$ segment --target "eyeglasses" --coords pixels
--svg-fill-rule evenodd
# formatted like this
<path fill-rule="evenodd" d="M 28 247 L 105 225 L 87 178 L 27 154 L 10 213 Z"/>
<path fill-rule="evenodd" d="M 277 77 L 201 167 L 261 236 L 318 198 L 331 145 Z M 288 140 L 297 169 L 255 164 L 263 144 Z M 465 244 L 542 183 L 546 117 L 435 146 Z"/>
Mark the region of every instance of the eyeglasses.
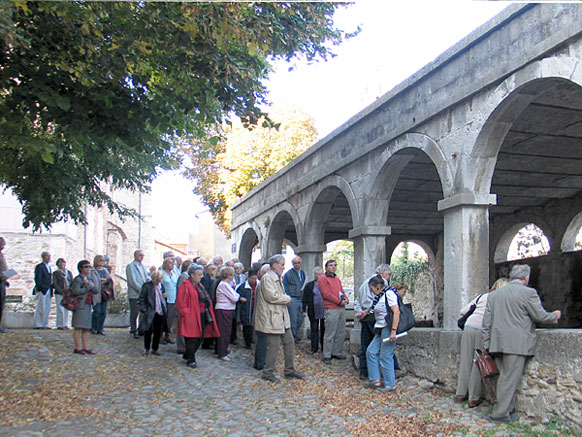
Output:
<path fill-rule="evenodd" d="M 85 265 L 80 268 L 91 268 L 91 265 Z"/>

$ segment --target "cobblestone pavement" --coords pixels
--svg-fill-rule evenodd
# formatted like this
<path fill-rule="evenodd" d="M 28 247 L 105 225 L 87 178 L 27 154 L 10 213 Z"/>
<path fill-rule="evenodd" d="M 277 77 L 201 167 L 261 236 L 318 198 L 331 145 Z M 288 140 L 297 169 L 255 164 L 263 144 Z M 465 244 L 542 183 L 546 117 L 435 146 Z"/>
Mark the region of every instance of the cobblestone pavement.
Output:
<path fill-rule="evenodd" d="M 71 331 L 43 330 L 12 330 L 0 336 L 0 435 L 35 436 L 112 435 L 206 435 L 210 436 L 287 435 L 384 435 L 398 430 L 401 435 L 512 435 L 529 432 L 539 425 L 492 425 L 482 418 L 489 409 L 486 405 L 473 410 L 454 403 L 452 395 L 443 393 L 430 383 L 409 376 L 399 379 L 397 393 L 381 393 L 364 389 L 349 361 L 334 361 L 331 366 L 322 365 L 320 355 L 310 356 L 305 353 L 309 345 L 303 341 L 297 348 L 296 367 L 307 374 L 305 381 L 283 379 L 278 385 L 260 379 L 260 373 L 252 368 L 252 351 L 233 346 L 231 363 L 217 360 L 211 350 L 201 350 L 197 355 L 198 369 L 189 369 L 175 350 L 175 345 L 160 345 L 161 356 L 141 356 L 143 340 L 130 340 L 126 330 L 109 330 L 106 337 L 90 335 L 90 347 L 98 353 L 93 356 L 74 355 Z"/>

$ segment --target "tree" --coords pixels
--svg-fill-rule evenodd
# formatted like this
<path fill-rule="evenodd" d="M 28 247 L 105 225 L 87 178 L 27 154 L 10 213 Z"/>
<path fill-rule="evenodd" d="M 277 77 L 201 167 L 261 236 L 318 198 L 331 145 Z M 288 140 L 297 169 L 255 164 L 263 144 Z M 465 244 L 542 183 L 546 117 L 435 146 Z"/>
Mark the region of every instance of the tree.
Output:
<path fill-rule="evenodd" d="M 195 191 L 209 208 L 218 226 L 228 235 L 231 223 L 231 213 L 229 208 L 254 187 L 258 185 L 310 147 L 317 138 L 317 133 L 312 118 L 296 108 L 288 109 L 273 107 L 269 112 L 269 117 L 277 126 L 256 127 L 249 131 L 241 120 L 233 120 L 230 125 L 225 125 L 220 135 L 224 139 L 216 143 L 196 142 L 185 148 L 192 157 L 192 167 L 186 171 L 186 175 L 196 181 Z"/>
<path fill-rule="evenodd" d="M 132 214 L 132 210 L 114 202 L 104 187 L 146 191 L 160 168 L 176 168 L 180 163 L 176 138 L 200 138 L 206 136 L 210 126 L 221 123 L 231 115 L 239 117 L 246 126 L 262 120 L 268 122 L 259 106 L 265 103 L 265 82 L 270 70 L 270 61 L 302 56 L 309 60 L 325 59 L 332 55 L 328 43 L 337 44 L 350 35 L 334 27 L 332 17 L 338 3 L 273 3 L 35 2 L 14 1 L 3 3 L 0 14 L 0 145 L 2 152 L 0 183 L 12 189 L 23 205 L 24 226 L 48 227 L 56 221 L 72 219 L 76 223 L 85 223 L 84 203 L 98 207 L 105 205 L 122 216 Z"/>

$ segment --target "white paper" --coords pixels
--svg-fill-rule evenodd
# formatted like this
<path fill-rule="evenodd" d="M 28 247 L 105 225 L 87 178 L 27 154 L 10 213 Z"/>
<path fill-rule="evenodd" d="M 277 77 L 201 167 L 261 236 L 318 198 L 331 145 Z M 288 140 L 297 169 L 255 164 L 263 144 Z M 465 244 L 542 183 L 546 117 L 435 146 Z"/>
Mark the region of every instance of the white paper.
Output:
<path fill-rule="evenodd" d="M 17 274 L 16 270 L 10 269 L 3 272 L 2 273 L 3 276 L 7 278 L 18 275 Z"/>
<path fill-rule="evenodd" d="M 401 333 L 396 335 L 396 339 L 403 337 L 407 335 L 407 331 Z M 387 342 L 390 341 L 390 338 L 387 338 L 383 339 L 383 342 Z"/>

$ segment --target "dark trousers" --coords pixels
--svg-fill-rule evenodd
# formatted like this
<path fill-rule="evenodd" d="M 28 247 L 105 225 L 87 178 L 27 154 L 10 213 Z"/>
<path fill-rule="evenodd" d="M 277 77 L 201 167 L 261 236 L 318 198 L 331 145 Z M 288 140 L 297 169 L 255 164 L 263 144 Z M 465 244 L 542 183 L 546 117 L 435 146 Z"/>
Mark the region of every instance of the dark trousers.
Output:
<path fill-rule="evenodd" d="M 4 281 L 0 281 L 0 323 L 1 325 L 2 316 L 4 309 L 6 297 L 6 282 Z"/>
<path fill-rule="evenodd" d="M 243 325 L 242 327 L 242 331 L 246 349 L 250 349 L 251 348 L 253 333 L 253 326 L 251 325 Z"/>
<path fill-rule="evenodd" d="M 266 334 L 262 332 L 256 331 L 257 341 L 255 351 L 255 359 L 253 367 L 259 370 L 263 369 L 265 365 L 266 360 L 267 342 L 266 338 Z"/>
<path fill-rule="evenodd" d="M 108 301 L 103 301 L 105 302 L 97 303 L 93 304 L 92 323 L 92 330 L 96 332 L 103 332 L 104 328 L 105 318 L 106 320 Z"/>
<path fill-rule="evenodd" d="M 149 350 L 151 345 L 152 350 L 157 351 L 159 347 L 160 340 L 162 331 L 162 327 L 164 319 L 164 316 L 155 313 L 150 329 L 144 332 L 144 349 Z M 153 345 L 152 342 L 152 333 L 153 335 Z"/>
<path fill-rule="evenodd" d="M 360 321 L 361 327 L 361 351 L 359 357 L 359 370 L 361 376 L 368 377 L 368 369 L 367 365 L 366 352 L 368 347 L 375 335 L 374 328 L 375 321 L 364 321 Z"/>
<path fill-rule="evenodd" d="M 320 346 L 323 351 L 323 339 L 325 331 L 325 319 L 310 319 L 310 328 L 311 350 L 313 352 L 317 352 Z"/>
<path fill-rule="evenodd" d="M 184 357 L 186 360 L 187 364 L 196 363 L 195 354 L 202 344 L 204 339 L 203 337 L 196 338 L 188 337 L 184 337 L 185 346 L 185 350 Z M 205 314 L 201 312 L 200 316 L 201 322 L 201 332 L 204 333 L 206 325 L 205 322 Z"/>
<path fill-rule="evenodd" d="M 230 338 L 232 326 L 232 319 L 236 310 L 215 309 L 215 313 L 216 319 L 220 335 L 217 340 L 217 352 L 219 359 L 228 355 L 228 346 Z"/>
<path fill-rule="evenodd" d="M 129 317 L 130 321 L 130 333 L 137 333 L 137 321 L 139 312 L 138 307 L 138 299 L 129 299 L 130 309 L 130 313 Z"/>

